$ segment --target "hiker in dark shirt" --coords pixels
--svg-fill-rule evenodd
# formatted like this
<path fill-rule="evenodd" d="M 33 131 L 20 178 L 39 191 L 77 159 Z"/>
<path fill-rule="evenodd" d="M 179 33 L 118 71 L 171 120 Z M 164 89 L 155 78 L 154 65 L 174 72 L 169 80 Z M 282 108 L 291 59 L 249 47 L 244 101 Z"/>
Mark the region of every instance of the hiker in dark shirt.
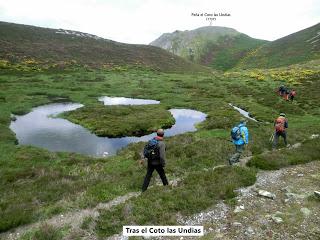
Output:
<path fill-rule="evenodd" d="M 157 136 L 151 140 L 149 142 L 146 146 L 144 152 L 148 153 L 144 153 L 148 160 L 147 173 L 144 180 L 142 188 L 142 192 L 146 191 L 150 182 L 150 180 L 152 176 L 153 171 L 156 170 L 158 173 L 162 181 L 163 185 L 168 185 L 168 181 L 165 174 L 164 168 L 166 163 L 165 154 L 165 144 L 163 140 L 164 136 L 164 130 L 162 129 L 158 129 L 157 132 Z M 154 146 L 152 150 L 152 154 L 148 152 L 150 152 L 151 151 L 147 149 L 149 144 L 150 146 L 152 143 L 152 141 L 155 142 L 155 148 Z"/>
<path fill-rule="evenodd" d="M 281 85 L 278 90 L 278 94 L 281 96 L 282 96 L 286 93 L 287 89 L 286 88 L 284 85 Z"/>

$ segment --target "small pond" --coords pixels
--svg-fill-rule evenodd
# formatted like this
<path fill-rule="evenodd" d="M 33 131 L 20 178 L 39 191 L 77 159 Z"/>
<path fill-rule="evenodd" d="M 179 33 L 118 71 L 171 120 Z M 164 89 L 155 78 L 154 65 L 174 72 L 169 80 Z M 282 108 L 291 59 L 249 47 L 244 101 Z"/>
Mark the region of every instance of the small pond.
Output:
<path fill-rule="evenodd" d="M 144 99 L 137 99 L 122 97 L 113 97 L 103 96 L 98 99 L 99 101 L 104 102 L 104 105 L 144 105 L 155 104 L 159 104 L 160 102 L 160 101 Z"/>
<path fill-rule="evenodd" d="M 44 148 L 53 151 L 58 151 L 75 152 L 92 156 L 106 156 L 115 155 L 118 150 L 134 142 L 147 141 L 155 134 L 151 134 L 140 137 L 125 137 L 117 138 L 99 137 L 80 125 L 75 124 L 65 119 L 57 118 L 55 116 L 63 112 L 74 110 L 84 105 L 73 103 L 55 103 L 34 108 L 30 113 L 22 116 L 16 116 L 16 120 L 11 122 L 10 129 L 16 134 L 19 144 L 24 145 L 31 145 Z M 169 110 L 177 122 L 169 129 L 165 129 L 165 136 L 171 136 L 192 131 L 196 131 L 195 124 L 199 123 L 205 120 L 206 114 L 198 111 L 186 109 L 171 109 Z"/>

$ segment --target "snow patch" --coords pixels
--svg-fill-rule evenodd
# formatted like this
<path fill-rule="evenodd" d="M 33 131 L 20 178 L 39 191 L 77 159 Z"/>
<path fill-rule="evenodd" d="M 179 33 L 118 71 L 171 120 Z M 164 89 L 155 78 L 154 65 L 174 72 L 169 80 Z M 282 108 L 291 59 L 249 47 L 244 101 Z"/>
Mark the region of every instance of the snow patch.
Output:
<path fill-rule="evenodd" d="M 319 39 L 315 41 L 313 41 L 312 40 L 316 39 L 316 38 L 320 37 L 320 31 L 316 33 L 318 34 L 317 35 L 305 41 L 308 42 L 309 42 L 312 41 L 311 43 L 312 44 L 317 41 L 319 40 Z"/>
<path fill-rule="evenodd" d="M 236 106 L 231 103 L 228 104 L 240 113 L 240 114 L 249 119 L 253 121 L 258 122 L 258 121 L 250 116 L 250 113 Z"/>
<path fill-rule="evenodd" d="M 98 36 L 86 33 L 84 33 L 76 31 L 71 30 L 57 29 L 59 30 L 54 33 L 60 34 L 71 35 L 79 37 L 90 38 L 97 39 L 95 40 L 102 39 L 104 38 L 98 37 Z"/>
<path fill-rule="evenodd" d="M 313 41 L 310 43 L 313 44 L 320 40 L 320 39 L 317 39 Z"/>

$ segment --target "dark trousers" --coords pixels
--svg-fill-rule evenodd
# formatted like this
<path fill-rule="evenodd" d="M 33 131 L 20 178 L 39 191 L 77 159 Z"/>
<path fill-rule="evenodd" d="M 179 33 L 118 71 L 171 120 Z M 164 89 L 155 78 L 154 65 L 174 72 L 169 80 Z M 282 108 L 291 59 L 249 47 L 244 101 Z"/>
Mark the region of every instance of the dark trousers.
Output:
<path fill-rule="evenodd" d="M 276 147 L 278 143 L 280 135 L 282 137 L 283 137 L 285 145 L 287 146 L 287 138 L 285 130 L 284 132 L 275 132 L 274 137 L 273 145 L 273 149 L 276 148 Z"/>
<path fill-rule="evenodd" d="M 231 165 L 237 162 L 239 162 L 239 160 L 243 151 L 244 151 L 244 144 L 242 145 L 235 145 L 236 149 L 236 152 L 231 156 L 229 160 L 229 164 Z"/>
<path fill-rule="evenodd" d="M 163 185 L 168 185 L 168 181 L 165 174 L 164 169 L 162 165 L 154 165 L 148 164 L 147 173 L 145 177 L 144 182 L 142 188 L 142 192 L 146 191 L 150 182 L 150 180 L 152 176 L 154 170 L 156 170 L 158 173 L 162 181 Z"/>

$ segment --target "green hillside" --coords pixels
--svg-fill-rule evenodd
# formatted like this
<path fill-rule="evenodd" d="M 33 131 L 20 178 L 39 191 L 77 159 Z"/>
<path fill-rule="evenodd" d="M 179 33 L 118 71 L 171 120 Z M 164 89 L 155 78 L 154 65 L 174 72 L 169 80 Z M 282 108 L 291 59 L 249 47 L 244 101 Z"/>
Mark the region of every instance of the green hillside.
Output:
<path fill-rule="evenodd" d="M 184 60 L 157 47 L 145 45 L 125 44 L 108 40 L 89 34 L 75 31 L 59 29 L 51 29 L 11 23 L 0 22 L 0 68 L 15 68 L 19 70 L 61 69 L 78 67 L 101 68 L 107 69 L 114 68 L 119 68 L 119 66 L 131 66 L 146 67 L 152 69 L 164 71 L 196 71 L 203 70 L 201 67 Z"/>
<path fill-rule="evenodd" d="M 320 57 L 320 24 L 316 24 L 316 25 L 298 32 L 292 34 L 277 40 L 269 43 L 262 46 L 258 49 L 253 51 L 239 63 L 238 67 L 243 68 L 268 68 L 286 66 L 293 64 L 298 63 L 306 62 L 310 60 L 317 59 Z"/>
<path fill-rule="evenodd" d="M 239 61 L 244 56 L 249 52 L 267 42 L 263 40 L 254 39 L 231 28 L 211 26 L 208 26 L 189 31 L 176 31 L 172 33 L 168 33 L 164 34 L 150 44 L 151 45 L 157 46 L 167 50 L 175 54 L 190 60 L 219 70 L 226 70 L 235 66 Z"/>
<path fill-rule="evenodd" d="M 255 49 L 261 45 L 264 42 L 261 40 L 254 39 L 244 34 L 238 34 L 240 35 L 230 37 L 226 36 L 224 37 L 220 37 L 216 43 L 208 42 L 206 46 L 206 49 L 200 57 L 200 63 L 204 65 L 209 66 L 215 69 L 224 70 L 230 69 L 236 66 L 236 65 L 250 50 Z"/>
<path fill-rule="evenodd" d="M 205 235 L 199 240 L 218 239 L 318 239 L 319 233 L 320 198 L 314 192 L 319 191 L 320 171 L 320 94 L 320 58 L 283 67 L 263 69 L 233 69 L 225 72 L 217 71 L 191 72 L 206 69 L 156 47 L 150 46 L 122 44 L 75 31 L 47 29 L 0 22 L 0 239 L 38 240 L 45 239 L 103 239 L 121 237 L 123 226 L 204 226 Z M 22 144 L 10 126 L 19 116 L 31 112 L 32 108 L 62 101 L 83 104 L 83 108 L 54 117 L 64 117 L 101 136 L 139 135 L 161 125 L 165 127 L 173 124 L 168 109 L 191 109 L 206 113 L 206 119 L 195 126 L 197 131 L 170 136 L 165 134 L 166 154 L 166 174 L 170 184 L 164 187 L 158 185 L 159 177 L 154 174 L 148 190 L 141 194 L 141 188 L 147 169 L 147 161 L 141 161 L 141 155 L 146 142 L 131 143 L 117 152 L 115 156 L 103 157 L 89 156 L 74 152 L 61 152 L 49 151 L 41 147 Z M 238 51 L 254 44 L 244 34 L 236 34 L 215 42 L 223 51 L 212 52 L 212 57 L 200 54 L 198 59 L 212 64 L 213 59 L 217 59 L 228 68 L 237 61 L 225 60 L 240 54 L 231 47 L 236 43 Z M 228 160 L 235 152 L 234 144 L 230 140 L 230 131 L 243 117 L 230 103 L 250 113 L 257 121 L 248 120 L 247 125 L 250 134 L 249 141 L 242 154 L 241 164 L 230 166 Z M 101 105 L 100 96 L 111 96 L 158 100 L 159 105 L 125 106 Z M 287 131 L 289 147 L 281 140 L 273 152 L 270 137 L 274 132 L 274 121 L 283 111 L 289 123 Z M 293 101 L 287 101 L 279 96 L 276 91 L 282 84 L 298 93 Z M 271 200 L 259 195 L 260 190 L 268 191 L 277 197 Z M 318 38 L 314 35 L 304 42 L 315 46 Z M 41 134 L 50 137 L 56 134 L 39 130 Z M 73 142 L 78 132 L 73 135 L 65 131 Z M 41 126 L 41 119 L 36 119 L 32 124 Z M 285 177 L 283 173 L 290 175 L 290 181 Z M 299 181 L 292 185 L 292 178 Z M 297 165 L 293 172 L 291 165 Z M 77 71 L 64 71 L 69 68 Z M 212 43 L 211 50 L 216 46 Z"/>

